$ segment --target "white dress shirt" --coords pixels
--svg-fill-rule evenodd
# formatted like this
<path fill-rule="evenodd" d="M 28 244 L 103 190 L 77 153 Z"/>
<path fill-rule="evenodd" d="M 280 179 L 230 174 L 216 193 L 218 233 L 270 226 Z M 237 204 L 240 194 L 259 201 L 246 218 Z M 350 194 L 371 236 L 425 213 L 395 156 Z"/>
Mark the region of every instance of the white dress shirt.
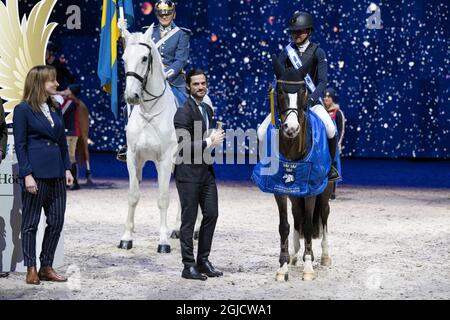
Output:
<path fill-rule="evenodd" d="M 191 94 L 191 97 L 194 101 L 196 103 L 197 107 L 198 108 L 200 113 L 203 115 L 203 110 L 200 104 L 203 102 L 203 101 L 199 103 Z M 207 144 L 207 148 L 211 146 L 212 142 L 211 138 L 207 137 L 205 140 Z M 206 124 L 207 132 L 209 129 L 209 123 L 208 114 L 205 115 L 206 120 Z"/>
<path fill-rule="evenodd" d="M 50 123 L 53 128 L 54 126 L 54 122 L 52 117 L 51 116 L 50 109 L 47 103 L 45 103 L 40 106 L 41 110 Z"/>

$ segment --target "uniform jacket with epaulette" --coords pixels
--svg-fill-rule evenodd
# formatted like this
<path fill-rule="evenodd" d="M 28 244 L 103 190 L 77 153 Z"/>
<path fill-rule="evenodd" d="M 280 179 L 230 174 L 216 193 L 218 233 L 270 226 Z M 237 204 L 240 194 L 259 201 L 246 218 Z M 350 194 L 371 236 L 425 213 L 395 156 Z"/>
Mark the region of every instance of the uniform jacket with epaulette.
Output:
<path fill-rule="evenodd" d="M 179 31 L 177 32 L 161 45 L 158 49 L 160 53 L 166 72 L 171 69 L 175 70 L 173 74 L 169 79 L 168 78 L 170 85 L 177 87 L 185 87 L 185 75 L 183 69 L 187 63 L 189 56 L 189 51 L 190 49 L 189 42 L 191 31 L 186 28 L 179 27 Z M 152 36 L 152 40 L 156 43 L 160 40 L 160 28 L 158 24 L 154 28 Z M 177 27 L 172 21 L 171 27 L 172 29 Z"/>

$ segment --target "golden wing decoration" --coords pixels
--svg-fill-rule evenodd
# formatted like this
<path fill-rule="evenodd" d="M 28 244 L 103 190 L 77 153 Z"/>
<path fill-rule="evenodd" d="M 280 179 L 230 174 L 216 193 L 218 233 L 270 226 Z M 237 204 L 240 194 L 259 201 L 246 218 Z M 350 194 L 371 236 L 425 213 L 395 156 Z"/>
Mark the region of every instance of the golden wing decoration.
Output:
<path fill-rule="evenodd" d="M 47 23 L 53 8 L 58 0 L 43 0 L 37 3 L 32 10 L 28 19 L 25 14 L 20 22 L 18 6 L 18 0 L 6 0 L 6 5 L 0 1 L 0 37 L 1 41 L 0 50 L 0 97 L 8 102 L 4 103 L 5 111 L 11 113 L 6 117 L 7 123 L 11 123 L 14 108 L 22 99 L 23 89 L 26 76 L 28 72 L 33 66 L 45 64 L 45 54 L 48 41 L 52 32 L 58 23 Z"/>

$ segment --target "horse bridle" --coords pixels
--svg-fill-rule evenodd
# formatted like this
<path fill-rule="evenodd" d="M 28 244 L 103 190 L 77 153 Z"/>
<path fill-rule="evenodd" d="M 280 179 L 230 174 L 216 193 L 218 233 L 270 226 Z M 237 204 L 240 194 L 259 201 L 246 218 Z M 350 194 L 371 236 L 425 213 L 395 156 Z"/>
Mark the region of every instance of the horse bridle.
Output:
<path fill-rule="evenodd" d="M 299 115 L 298 108 L 295 108 L 289 107 L 283 110 L 278 109 L 281 116 L 282 115 L 286 113 L 286 118 L 288 118 L 291 113 L 295 113 L 296 117 L 299 118 Z M 306 83 L 303 81 L 294 81 L 280 80 L 275 81 L 278 83 L 285 84 L 289 84 L 298 85 Z M 277 119 L 279 120 L 281 124 L 281 118 Z"/>
<path fill-rule="evenodd" d="M 136 78 L 142 84 L 141 89 L 144 92 L 152 98 L 148 100 L 143 99 L 143 102 L 147 102 L 156 100 L 162 97 L 164 94 L 166 90 L 167 86 L 167 81 L 164 81 L 164 88 L 163 92 L 159 95 L 155 95 L 149 92 L 146 88 L 147 80 L 153 60 L 153 58 L 151 52 L 151 48 L 148 44 L 140 42 L 138 45 L 142 45 L 148 48 L 149 49 L 147 70 L 144 76 L 145 77 L 143 77 L 138 74 L 134 72 L 126 72 L 126 77 L 130 76 Z"/>

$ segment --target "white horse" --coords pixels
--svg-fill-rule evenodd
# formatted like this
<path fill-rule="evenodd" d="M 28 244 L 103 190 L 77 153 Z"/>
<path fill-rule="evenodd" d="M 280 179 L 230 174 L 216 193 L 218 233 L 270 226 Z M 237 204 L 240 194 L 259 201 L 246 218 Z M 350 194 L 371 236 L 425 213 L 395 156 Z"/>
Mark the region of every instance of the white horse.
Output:
<path fill-rule="evenodd" d="M 119 247 L 125 249 L 132 249 L 132 234 L 134 230 L 134 220 L 135 210 L 140 198 L 139 184 L 142 180 L 142 171 L 146 161 L 154 161 L 158 176 L 158 206 L 160 213 L 160 239 L 158 247 L 158 253 L 170 253 L 169 234 L 167 223 L 167 212 L 169 204 L 169 187 L 177 146 L 177 140 L 173 121 L 176 110 L 175 98 L 165 77 L 163 64 L 159 53 L 151 37 L 153 30 L 153 25 L 144 33 L 131 33 L 123 28 L 122 33 L 125 40 L 125 49 L 122 58 L 125 64 L 126 80 L 125 98 L 128 103 L 137 105 L 129 118 L 126 133 L 128 147 L 127 154 L 127 166 L 129 174 L 128 214 L 125 232 L 121 239 Z"/>

